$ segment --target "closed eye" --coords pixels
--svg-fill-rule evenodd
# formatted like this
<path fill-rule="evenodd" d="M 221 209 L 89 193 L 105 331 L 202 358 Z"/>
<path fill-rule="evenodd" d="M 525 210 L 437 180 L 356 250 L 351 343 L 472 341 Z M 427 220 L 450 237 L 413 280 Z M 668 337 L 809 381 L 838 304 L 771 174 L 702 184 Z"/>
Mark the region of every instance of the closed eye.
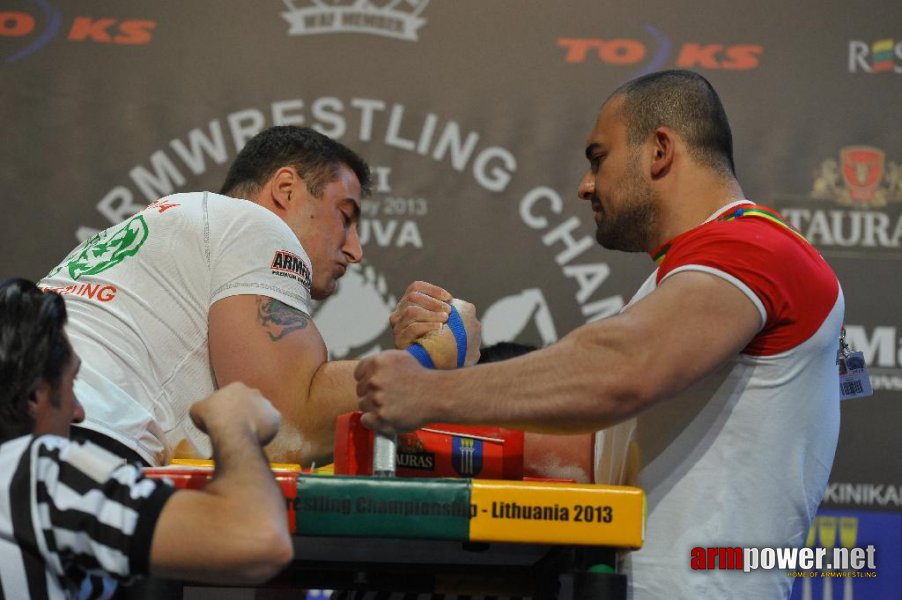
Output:
<path fill-rule="evenodd" d="M 601 154 L 600 155 L 596 155 L 590 158 L 590 168 L 593 173 L 597 173 L 600 167 L 602 162 L 607 155 Z"/>
<path fill-rule="evenodd" d="M 359 203 L 350 198 L 348 198 L 339 203 L 338 207 L 337 207 L 342 216 L 344 227 L 347 228 L 358 221 L 360 213 Z"/>

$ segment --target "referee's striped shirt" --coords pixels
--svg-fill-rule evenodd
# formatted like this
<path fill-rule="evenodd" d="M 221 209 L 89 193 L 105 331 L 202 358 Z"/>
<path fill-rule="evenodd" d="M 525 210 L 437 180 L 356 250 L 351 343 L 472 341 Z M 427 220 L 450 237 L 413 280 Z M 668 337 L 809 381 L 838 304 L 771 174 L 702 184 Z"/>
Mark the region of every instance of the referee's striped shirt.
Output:
<path fill-rule="evenodd" d="M 152 534 L 162 507 L 174 490 L 171 486 L 144 477 L 140 467 L 124 463 L 121 458 L 89 442 L 79 443 L 57 436 L 45 435 L 40 437 L 24 436 L 0 444 L 0 600 L 24 598 L 105 598 L 111 596 L 118 582 L 128 583 L 137 575 L 147 573 Z"/>

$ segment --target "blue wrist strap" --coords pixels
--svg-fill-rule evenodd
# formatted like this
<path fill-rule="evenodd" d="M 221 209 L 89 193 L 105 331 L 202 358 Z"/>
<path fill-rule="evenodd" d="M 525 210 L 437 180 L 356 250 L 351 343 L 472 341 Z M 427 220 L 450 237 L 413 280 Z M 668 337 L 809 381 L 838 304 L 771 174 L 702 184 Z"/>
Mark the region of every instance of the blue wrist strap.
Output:
<path fill-rule="evenodd" d="M 407 351 L 424 367 L 428 369 L 434 369 L 435 367 L 431 357 L 423 346 L 417 343 L 414 343 L 407 348 Z"/>
<path fill-rule="evenodd" d="M 463 367 L 465 359 L 468 341 L 466 331 L 464 325 L 457 309 L 452 304 L 447 324 L 451 330 L 455 338 L 457 349 L 457 368 Z"/>
<path fill-rule="evenodd" d="M 455 339 L 457 350 L 457 368 L 463 367 L 465 360 L 468 340 L 465 328 L 459 313 L 453 305 L 448 318 L 447 324 Z M 414 343 L 406 349 L 423 367 L 434 370 L 435 366 L 431 357 L 423 346 L 417 343 Z"/>

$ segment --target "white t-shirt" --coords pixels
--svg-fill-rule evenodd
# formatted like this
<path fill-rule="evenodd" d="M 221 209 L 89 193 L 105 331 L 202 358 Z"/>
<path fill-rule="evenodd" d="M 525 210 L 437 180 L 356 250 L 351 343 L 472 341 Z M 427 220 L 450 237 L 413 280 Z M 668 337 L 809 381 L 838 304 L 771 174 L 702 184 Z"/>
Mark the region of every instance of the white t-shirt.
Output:
<path fill-rule="evenodd" d="M 844 309 L 842 291 L 829 265 L 802 237 L 783 224 L 772 210 L 742 202 L 725 208 L 705 223 L 675 238 L 652 254 L 660 264 L 631 301 L 631 305 L 654 291 L 665 279 L 685 270 L 708 272 L 733 284 L 748 297 L 761 314 L 761 329 L 749 345 L 727 365 L 678 396 L 661 403 L 636 417 L 635 438 L 642 464 L 636 484 L 646 490 L 648 506 L 645 546 L 624 558 L 632 599 L 683 598 L 726 598 L 771 599 L 789 596 L 793 580 L 782 571 L 691 570 L 690 563 L 692 548 L 801 547 L 825 489 L 839 434 L 839 379 L 835 361 Z M 707 349 L 686 347 L 687 365 Z"/>
<path fill-rule="evenodd" d="M 176 447 L 199 457 L 209 457 L 211 450 L 207 436 L 195 427 L 188 416 L 189 405 L 215 391 L 215 383 L 208 355 L 208 312 L 214 302 L 233 295 L 251 294 L 269 297 L 311 315 L 310 285 L 312 269 L 308 256 L 289 227 L 272 212 L 256 204 L 207 192 L 175 194 L 157 201 L 133 217 L 102 232 L 80 245 L 40 282 L 40 286 L 63 294 L 70 320 L 66 331 L 83 364 L 74 388 L 87 413 L 83 426 L 117 439 L 153 464 L 167 463 Z"/>

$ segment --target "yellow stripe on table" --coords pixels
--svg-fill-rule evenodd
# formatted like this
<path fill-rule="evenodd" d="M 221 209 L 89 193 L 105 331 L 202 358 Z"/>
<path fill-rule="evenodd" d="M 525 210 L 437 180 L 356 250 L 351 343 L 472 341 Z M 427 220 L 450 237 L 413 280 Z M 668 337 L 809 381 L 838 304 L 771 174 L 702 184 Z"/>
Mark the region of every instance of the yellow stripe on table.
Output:
<path fill-rule="evenodd" d="M 212 459 L 177 458 L 170 461 L 170 466 L 181 466 L 193 468 L 214 468 L 214 463 Z M 270 463 L 271 469 L 275 471 L 308 472 L 298 464 L 292 463 Z M 330 463 L 321 467 L 314 468 L 312 472 L 318 474 L 332 474 L 334 471 L 334 465 Z"/>
<path fill-rule="evenodd" d="M 638 548 L 643 544 L 644 527 L 636 525 L 644 523 L 645 505 L 644 493 L 639 488 L 576 484 L 550 484 L 481 480 L 473 480 L 471 491 L 473 517 L 470 522 L 470 540 L 489 542 L 521 542 L 593 544 Z"/>

